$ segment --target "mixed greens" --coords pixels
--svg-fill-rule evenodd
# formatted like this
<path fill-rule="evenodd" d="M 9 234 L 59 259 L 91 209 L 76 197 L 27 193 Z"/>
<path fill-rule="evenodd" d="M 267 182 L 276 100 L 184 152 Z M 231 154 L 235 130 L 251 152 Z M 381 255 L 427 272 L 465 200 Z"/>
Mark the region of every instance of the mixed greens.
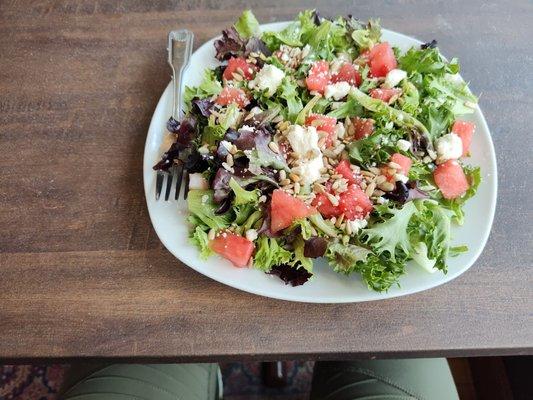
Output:
<path fill-rule="evenodd" d="M 406 263 L 411 259 L 429 272 L 447 272 L 446 259 L 467 250 L 465 246 L 451 247 L 451 224 L 464 222 L 462 206 L 475 193 L 480 181 L 480 169 L 462 165 L 462 158 L 467 157 L 475 126 L 461 117 L 474 111 L 477 100 L 458 77 L 459 65 L 456 59 L 446 62 L 433 41 L 403 53 L 382 40 L 379 22 L 375 20 L 363 23 L 353 17 L 323 18 L 311 9 L 300 13 L 294 22 L 279 32 L 263 32 L 251 11 L 247 11 L 215 41 L 216 58 L 221 62 L 219 67 L 206 70 L 201 85 L 185 89 L 185 118 L 181 121 L 169 120 L 167 128 L 175 140 L 154 169 L 167 170 L 177 163 L 183 163 L 189 174 L 188 206 L 192 241 L 204 259 L 217 252 L 240 267 L 251 267 L 279 277 L 292 285 L 301 285 L 313 276 L 313 259 L 323 256 L 334 271 L 343 274 L 358 273 L 369 289 L 386 292 L 406 271 Z"/>

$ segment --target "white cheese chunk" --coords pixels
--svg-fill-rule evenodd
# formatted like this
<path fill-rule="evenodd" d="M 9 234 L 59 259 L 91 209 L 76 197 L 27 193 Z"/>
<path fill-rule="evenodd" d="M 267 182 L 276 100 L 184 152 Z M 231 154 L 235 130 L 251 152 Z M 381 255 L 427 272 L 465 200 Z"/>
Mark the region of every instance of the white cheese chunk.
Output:
<path fill-rule="evenodd" d="M 254 80 L 250 82 L 250 87 L 255 88 L 261 90 L 267 90 L 267 95 L 272 96 L 276 92 L 286 74 L 280 69 L 273 65 L 265 64 L 261 70 L 257 74 Z"/>
<path fill-rule="evenodd" d="M 450 160 L 457 159 L 461 157 L 463 150 L 462 141 L 460 137 L 454 133 L 449 133 L 437 139 L 436 143 L 437 157 L 437 161 L 440 163 Z"/>
<path fill-rule="evenodd" d="M 326 98 L 332 98 L 335 100 L 340 100 L 348 95 L 349 92 L 351 87 L 349 83 L 347 82 L 336 82 L 338 83 L 331 84 L 326 86 L 325 91 L 324 93 Z"/>
<path fill-rule="evenodd" d="M 403 139 L 399 139 L 396 144 L 399 149 L 406 152 L 411 148 L 411 142 L 408 141 Z"/>
<path fill-rule="evenodd" d="M 189 175 L 189 189 L 193 190 L 197 189 L 198 190 L 202 190 L 209 189 L 209 184 L 208 182 L 201 173 L 192 173 L 190 174 Z"/>
<path fill-rule="evenodd" d="M 345 127 L 343 123 L 340 122 L 336 124 L 334 131 L 337 137 L 337 138 L 342 139 L 344 138 L 345 132 Z"/>
<path fill-rule="evenodd" d="M 246 239 L 253 242 L 253 241 L 257 239 L 258 235 L 258 234 L 257 230 L 253 229 L 248 229 L 245 233 L 245 235 Z"/>
<path fill-rule="evenodd" d="M 385 78 L 384 87 L 389 89 L 394 87 L 398 85 L 401 81 L 407 77 L 407 75 L 406 71 L 399 69 L 394 69 L 390 71 L 389 71 Z"/>
<path fill-rule="evenodd" d="M 355 233 L 362 229 L 366 227 L 368 222 L 364 219 L 357 219 L 353 220 L 350 220 L 346 221 L 346 224 L 349 224 L 351 229 L 352 233 Z"/>
<path fill-rule="evenodd" d="M 394 178 L 396 181 L 400 181 L 404 183 L 407 183 L 409 180 L 409 178 L 403 174 L 397 173 L 395 175 L 394 173 Z"/>
<path fill-rule="evenodd" d="M 323 166 L 322 154 L 318 146 L 318 141 L 319 137 L 315 127 L 311 126 L 305 128 L 296 124 L 295 125 L 291 125 L 287 133 L 287 138 L 294 152 L 298 153 L 300 156 L 300 163 L 297 167 L 293 168 L 293 172 L 297 174 L 301 177 L 301 184 L 307 185 L 312 183 L 319 179 L 321 175 L 320 170 Z"/>

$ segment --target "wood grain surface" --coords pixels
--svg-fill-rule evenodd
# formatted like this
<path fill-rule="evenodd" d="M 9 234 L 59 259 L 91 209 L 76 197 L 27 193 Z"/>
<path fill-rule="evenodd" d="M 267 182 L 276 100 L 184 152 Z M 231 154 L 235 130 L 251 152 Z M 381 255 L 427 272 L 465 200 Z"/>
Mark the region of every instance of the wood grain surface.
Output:
<path fill-rule="evenodd" d="M 0 358 L 14 361 L 86 357 L 184 361 L 188 360 L 386 357 L 452 356 L 522 354 L 533 353 L 533 256 L 531 162 L 533 106 L 533 3 L 529 1 L 353 1 L 152 1 L 70 0 L 40 1 L 2 0 L 0 10 Z M 165 50 L 167 31 L 183 26 L 195 31 L 197 46 L 231 23 L 244 7 L 252 7 L 262 23 L 291 19 L 300 9 L 317 7 L 324 15 L 351 13 L 361 18 L 380 16 L 385 27 L 425 40 L 438 39 L 443 54 L 460 57 L 463 75 L 481 97 L 481 105 L 490 126 L 497 151 L 499 175 L 499 199 L 493 230 L 485 251 L 470 271 L 444 286 L 402 298 L 360 304 L 328 305 L 292 303 L 255 296 L 219 284 L 182 265 L 163 248 L 150 225 L 142 188 L 142 153 L 149 122 L 157 101 L 169 79 Z"/>

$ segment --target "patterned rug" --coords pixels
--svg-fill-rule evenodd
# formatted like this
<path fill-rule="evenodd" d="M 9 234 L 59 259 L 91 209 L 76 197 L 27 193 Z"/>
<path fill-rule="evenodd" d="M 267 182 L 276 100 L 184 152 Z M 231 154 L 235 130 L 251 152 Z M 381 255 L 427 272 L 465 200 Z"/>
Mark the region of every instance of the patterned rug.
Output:
<path fill-rule="evenodd" d="M 290 361 L 286 363 L 287 368 L 288 382 L 286 387 L 279 389 L 265 387 L 262 383 L 261 372 L 261 363 L 229 363 L 221 364 L 224 384 L 224 399 L 232 400 L 303 400 L 308 398 L 312 376 L 313 362 L 300 362 Z M 56 400 L 58 391 L 62 383 L 64 374 L 68 366 L 64 365 L 36 366 L 28 365 L 5 365 L 0 367 L 0 400 Z"/>
<path fill-rule="evenodd" d="M 49 400 L 56 399 L 56 394 L 63 380 L 65 366 L 60 365 L 42 366 L 22 365 L 12 366 L 10 365 L 0 366 L 0 400 Z"/>

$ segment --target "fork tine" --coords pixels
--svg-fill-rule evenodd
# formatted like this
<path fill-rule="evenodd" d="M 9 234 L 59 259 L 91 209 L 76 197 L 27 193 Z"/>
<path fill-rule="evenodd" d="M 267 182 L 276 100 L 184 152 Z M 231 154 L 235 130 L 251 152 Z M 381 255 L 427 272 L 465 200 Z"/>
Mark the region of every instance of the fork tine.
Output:
<path fill-rule="evenodd" d="M 180 164 L 176 167 L 177 169 L 177 179 L 175 191 L 175 200 L 178 200 L 181 187 L 182 184 L 183 174 L 184 169 L 182 164 Z"/>
<path fill-rule="evenodd" d="M 156 180 L 156 189 L 155 196 L 156 200 L 158 200 L 160 196 L 164 179 L 165 174 L 161 171 L 159 170 L 157 171 Z"/>
<path fill-rule="evenodd" d="M 168 201 L 170 194 L 175 175 L 175 171 L 173 166 L 169 171 L 167 178 L 167 181 L 165 191 L 165 201 Z"/>
<path fill-rule="evenodd" d="M 184 200 L 186 200 L 188 195 L 189 185 L 189 174 L 187 170 L 185 172 L 185 178 L 184 197 L 183 195 Z"/>

